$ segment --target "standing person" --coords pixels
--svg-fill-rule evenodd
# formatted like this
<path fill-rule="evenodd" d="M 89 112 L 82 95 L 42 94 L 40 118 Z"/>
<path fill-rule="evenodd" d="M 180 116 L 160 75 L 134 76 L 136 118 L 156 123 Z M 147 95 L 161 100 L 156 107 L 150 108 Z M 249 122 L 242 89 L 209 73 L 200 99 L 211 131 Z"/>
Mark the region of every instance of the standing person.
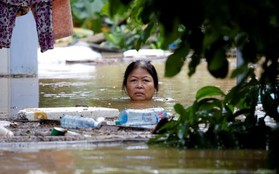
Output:
<path fill-rule="evenodd" d="M 148 101 L 152 100 L 153 96 L 157 93 L 159 88 L 158 81 L 158 77 L 157 72 L 155 68 L 151 63 L 151 61 L 140 60 L 136 60 L 128 65 L 124 74 L 124 77 L 122 85 L 122 89 L 126 91 L 132 102 L 133 101 Z"/>

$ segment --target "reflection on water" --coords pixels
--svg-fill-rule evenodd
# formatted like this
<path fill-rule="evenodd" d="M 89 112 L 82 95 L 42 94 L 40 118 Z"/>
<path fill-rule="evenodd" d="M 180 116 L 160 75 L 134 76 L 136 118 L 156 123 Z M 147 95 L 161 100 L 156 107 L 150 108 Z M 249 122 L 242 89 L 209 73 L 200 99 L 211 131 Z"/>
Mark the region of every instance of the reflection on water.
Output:
<path fill-rule="evenodd" d="M 1 77 L 0 80 L 0 117 L 5 117 L 13 115 L 16 115 L 19 110 L 24 108 L 31 107 L 38 107 L 39 99 L 39 87 L 38 78 L 36 77 L 25 78 L 7 77 Z"/>
<path fill-rule="evenodd" d="M 12 174 L 16 173 L 29 174 L 40 173 L 50 174 L 57 173 L 62 174 L 77 173 L 81 174 L 94 173 L 113 173 L 117 174 L 130 173 L 161 173 L 165 174 L 174 173 L 243 173 L 247 174 L 252 173 L 272 173 L 272 171 L 266 170 L 265 162 L 266 156 L 266 152 L 253 150 L 253 151 L 242 150 L 237 151 L 199 150 L 192 150 L 182 151 L 175 149 L 167 149 L 158 147 L 148 146 L 141 144 L 134 144 L 126 145 L 106 147 L 89 147 L 81 149 L 76 148 L 62 149 L 41 149 L 30 151 L 17 151 L 15 156 L 15 151 L 1 151 L 0 162 L 1 164 L 0 173 Z"/>
<path fill-rule="evenodd" d="M 119 109 L 138 107 L 131 103 L 122 89 L 122 79 L 125 69 L 129 62 L 130 61 L 125 61 L 120 64 L 113 64 L 96 66 L 88 64 L 75 64 L 67 65 L 66 68 L 57 69 L 50 71 L 46 67 L 39 73 L 40 93 L 40 107 L 56 107 L 82 105 L 106 107 L 118 108 Z M 159 91 L 153 102 L 147 104 L 147 106 L 161 106 L 171 112 L 173 111 L 173 105 L 178 102 L 186 106 L 190 105 L 194 100 L 196 91 L 200 88 L 207 85 L 214 85 L 219 87 L 226 92 L 235 84 L 235 80 L 230 79 L 224 80 L 215 79 L 210 75 L 206 69 L 206 64 L 202 63 L 198 68 L 196 74 L 190 78 L 187 76 L 188 70 L 186 64 L 178 75 L 172 78 L 168 78 L 164 77 L 165 66 L 164 61 L 152 61 L 158 72 L 159 78 Z"/>

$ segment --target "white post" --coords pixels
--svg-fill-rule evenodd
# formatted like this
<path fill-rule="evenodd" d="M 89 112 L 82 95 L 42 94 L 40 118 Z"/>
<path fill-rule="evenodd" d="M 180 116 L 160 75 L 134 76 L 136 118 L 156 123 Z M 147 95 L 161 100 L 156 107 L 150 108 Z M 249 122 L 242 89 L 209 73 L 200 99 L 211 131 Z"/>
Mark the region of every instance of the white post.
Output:
<path fill-rule="evenodd" d="M 10 74 L 17 75 L 15 74 L 32 75 L 37 75 L 38 69 L 37 51 L 38 45 L 38 40 L 35 21 L 31 11 L 29 13 L 23 16 L 19 17 L 17 17 L 16 22 L 13 33 L 11 46 L 10 51 Z"/>
<path fill-rule="evenodd" d="M 9 49 L 0 49 L 0 93 L 1 97 L 0 104 L 0 117 L 4 117 L 9 116 L 16 114 L 18 110 L 22 109 L 26 107 L 37 107 L 39 102 L 39 97 L 38 76 L 37 78 L 38 70 L 37 50 L 38 48 L 38 40 L 35 21 L 31 11 L 27 14 L 16 18 L 16 22 L 13 31 L 11 45 Z"/>

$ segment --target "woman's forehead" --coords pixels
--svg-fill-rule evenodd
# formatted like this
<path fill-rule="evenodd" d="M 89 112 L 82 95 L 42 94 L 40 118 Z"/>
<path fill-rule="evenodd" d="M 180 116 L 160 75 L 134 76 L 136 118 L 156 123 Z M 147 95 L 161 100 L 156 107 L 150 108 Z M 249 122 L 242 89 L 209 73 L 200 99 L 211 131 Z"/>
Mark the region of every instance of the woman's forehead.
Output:
<path fill-rule="evenodd" d="M 146 76 L 151 77 L 150 73 L 145 69 L 143 68 L 137 67 L 139 68 L 136 68 L 132 71 L 131 72 L 129 75 L 129 77 L 134 76 L 141 77 Z"/>

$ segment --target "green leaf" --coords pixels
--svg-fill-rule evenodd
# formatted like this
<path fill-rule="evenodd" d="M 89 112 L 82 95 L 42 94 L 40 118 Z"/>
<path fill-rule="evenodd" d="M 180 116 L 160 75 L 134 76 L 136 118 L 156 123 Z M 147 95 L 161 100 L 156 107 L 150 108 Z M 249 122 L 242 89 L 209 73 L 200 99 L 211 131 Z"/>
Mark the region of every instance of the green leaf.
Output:
<path fill-rule="evenodd" d="M 191 56 L 190 64 L 189 62 L 188 69 L 189 69 L 188 76 L 190 77 L 195 73 L 196 69 L 196 68 L 200 63 L 201 57 L 195 53 Z"/>
<path fill-rule="evenodd" d="M 225 95 L 221 89 L 217 87 L 213 86 L 206 86 L 198 90 L 198 92 L 196 94 L 196 100 L 198 100 L 204 97 L 209 97 L 218 95 L 223 96 Z"/>
<path fill-rule="evenodd" d="M 184 108 L 181 104 L 177 103 L 179 104 L 175 104 L 174 107 L 175 110 L 178 114 L 183 115 L 185 112 Z"/>
<path fill-rule="evenodd" d="M 142 47 L 142 44 L 144 44 L 150 36 L 152 33 L 152 31 L 154 27 L 154 22 L 150 22 L 144 30 L 141 35 L 140 39 L 138 39 L 138 40 L 135 47 L 137 51 L 138 50 Z"/>
<path fill-rule="evenodd" d="M 219 78 L 224 78 L 226 77 L 228 73 L 229 65 L 227 58 L 226 60 L 226 55 L 224 51 L 220 50 L 218 50 L 212 55 L 214 56 L 208 59 L 207 58 L 208 64 L 208 69 L 209 71 L 214 77 Z"/>
<path fill-rule="evenodd" d="M 140 38 L 144 41 L 142 42 L 146 42 L 146 41 L 150 36 L 152 33 L 152 31 L 154 27 L 154 22 L 150 22 L 144 30 L 141 36 L 143 36 Z"/>
<path fill-rule="evenodd" d="M 185 134 L 186 130 L 187 130 L 185 125 L 181 125 L 179 130 L 178 131 L 177 135 L 179 139 L 184 140 L 185 136 Z"/>
<path fill-rule="evenodd" d="M 234 70 L 233 71 L 231 74 L 231 78 L 235 78 L 240 75 L 246 74 L 248 70 L 248 68 L 247 64 L 243 64 L 239 66 Z"/>
<path fill-rule="evenodd" d="M 203 111 L 206 110 L 208 111 L 213 109 L 214 108 L 218 108 L 216 107 L 221 108 L 222 106 L 222 104 L 220 100 L 213 98 L 206 98 L 202 99 L 202 100 L 198 102 L 199 110 Z"/>
<path fill-rule="evenodd" d="M 184 44 L 177 49 L 176 49 L 174 53 L 168 57 L 168 58 L 165 65 L 165 76 L 168 77 L 172 77 L 179 73 L 181 70 L 184 64 L 186 57 L 189 52 L 189 46 L 185 44 Z"/>
<path fill-rule="evenodd" d="M 124 5 L 122 4 L 120 0 L 109 0 L 109 13 L 110 17 L 112 17 L 116 15 L 117 13 L 121 13 L 122 10 L 123 12 L 123 9 Z"/>

